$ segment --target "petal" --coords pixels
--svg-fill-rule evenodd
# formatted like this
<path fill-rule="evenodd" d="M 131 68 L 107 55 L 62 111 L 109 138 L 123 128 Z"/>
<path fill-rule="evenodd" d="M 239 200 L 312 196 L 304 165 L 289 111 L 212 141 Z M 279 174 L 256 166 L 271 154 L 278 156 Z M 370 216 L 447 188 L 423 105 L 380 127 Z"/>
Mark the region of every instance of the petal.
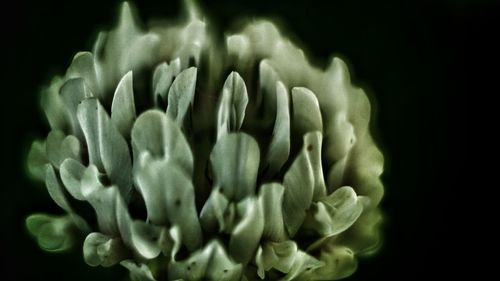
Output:
<path fill-rule="evenodd" d="M 85 172 L 81 181 L 81 193 L 89 203 L 95 210 L 100 231 L 105 234 L 113 236 L 119 234 L 116 213 L 116 197 L 120 196 L 116 186 L 105 187 L 99 180 L 100 175 L 97 169 L 94 165 L 90 165 Z"/>
<path fill-rule="evenodd" d="M 193 156 L 189 145 L 182 132 L 175 122 L 164 113 L 158 110 L 150 110 L 141 114 L 136 121 L 132 129 L 132 135 L 131 139 L 135 161 L 137 161 L 140 154 L 145 151 L 149 152 L 154 158 L 163 158 L 176 164 L 181 167 L 188 175 L 192 175 L 193 171 Z"/>
<path fill-rule="evenodd" d="M 63 161 L 60 167 L 60 176 L 62 181 L 64 185 L 68 191 L 75 199 L 83 201 L 85 199 L 81 192 L 81 180 L 86 169 L 86 167 L 78 161 L 68 158 Z"/>
<path fill-rule="evenodd" d="M 64 103 L 59 93 L 61 87 L 64 81 L 59 77 L 55 77 L 51 82 L 49 87 L 42 90 L 41 97 L 41 106 L 43 110 L 51 128 L 57 130 L 63 130 L 69 129 L 69 117 L 66 110 Z"/>
<path fill-rule="evenodd" d="M 113 238 L 109 236 L 99 233 L 95 232 L 88 235 L 85 240 L 83 246 L 83 253 L 85 262 L 91 266 L 98 266 L 109 267 L 114 265 L 126 258 L 127 254 L 126 249 L 119 238 Z"/>
<path fill-rule="evenodd" d="M 80 138 L 83 137 L 83 134 L 79 123 L 77 117 L 77 110 L 78 106 L 82 100 L 92 97 L 93 95 L 87 85 L 86 86 L 83 78 L 72 78 L 64 83 L 61 88 L 60 93 L 61 98 L 64 103 L 71 125 L 73 134 Z"/>
<path fill-rule="evenodd" d="M 199 223 L 195 205 L 194 190 L 190 177 L 183 172 L 175 163 L 163 160 L 153 160 L 146 155 L 140 161 L 140 165 L 137 170 L 136 181 L 141 193 L 145 201 L 149 220 L 156 224 L 166 224 L 168 219 L 171 223 L 179 225 L 185 245 L 191 250 L 198 248 L 201 244 L 201 229 Z"/>
<path fill-rule="evenodd" d="M 206 277 L 210 280 L 230 281 L 237 280 L 241 280 L 241 277 L 243 269 L 242 265 L 234 262 L 226 253 L 223 246 L 218 243 L 213 243 L 208 246 L 213 248 L 212 257 L 209 265 L 207 269 Z"/>
<path fill-rule="evenodd" d="M 121 264 L 121 265 L 128 269 L 132 280 L 137 281 L 156 281 L 156 280 L 153 276 L 151 271 L 147 265 L 145 264 L 139 263 L 139 264 L 132 260 L 125 260 L 119 263 Z"/>
<path fill-rule="evenodd" d="M 300 87 L 294 87 L 292 90 L 293 116 L 293 129 L 297 134 L 302 135 L 308 132 L 315 131 L 323 132 L 323 125 L 320 108 L 318 101 L 314 93 L 310 90 L 306 88 Z"/>
<path fill-rule="evenodd" d="M 72 62 L 66 73 L 66 79 L 79 78 L 83 78 L 86 85 L 90 88 L 91 92 L 99 96 L 100 91 L 99 86 L 97 81 L 97 77 L 96 70 L 94 66 L 94 58 L 92 53 L 88 52 L 78 52 L 74 57 Z"/>
<path fill-rule="evenodd" d="M 222 134 L 226 134 L 231 131 L 238 131 L 241 127 L 243 123 L 245 115 L 245 111 L 248 103 L 248 96 L 246 87 L 244 82 L 240 75 L 236 72 L 231 72 L 224 84 L 219 102 L 217 113 L 217 134 L 219 139 Z"/>
<path fill-rule="evenodd" d="M 90 163 L 96 165 L 101 171 L 105 171 L 112 183 L 118 186 L 120 192 L 127 201 L 131 193 L 132 181 L 132 166 L 127 142 L 125 140 L 111 121 L 106 112 L 97 99 L 85 99 L 78 107 L 78 118 L 82 127 L 87 143 L 90 159 Z"/>
<path fill-rule="evenodd" d="M 244 133 L 230 133 L 221 137 L 216 143 L 210 155 L 210 161 L 214 176 L 214 186 L 221 188 L 221 192 L 230 200 L 238 201 L 249 195 L 254 194 L 260 158 L 260 151 L 257 143 L 254 138 Z"/>
<path fill-rule="evenodd" d="M 318 163 L 313 163 L 315 151 L 319 149 L 318 144 L 318 135 L 315 133 L 309 133 L 304 136 L 303 147 L 285 175 L 283 182 L 285 189 L 283 200 L 283 208 L 284 222 L 290 236 L 293 237 L 301 225 L 305 218 L 306 212 L 311 205 L 315 189 L 315 168 Z"/>
<path fill-rule="evenodd" d="M 264 226 L 264 216 L 262 206 L 260 201 L 253 197 L 248 197 L 238 203 L 237 208 L 239 217 L 242 218 L 236 225 L 231 234 L 229 242 L 229 251 L 231 255 L 235 260 L 244 264 L 248 263 L 251 259 L 260 242 Z"/>
<path fill-rule="evenodd" d="M 256 102 L 258 106 L 263 106 L 263 113 L 264 119 L 273 119 L 276 111 L 277 106 L 277 102 L 276 100 L 278 95 L 275 92 L 277 88 L 276 85 L 278 81 L 280 81 L 279 75 L 277 73 L 271 65 L 268 59 L 263 59 L 259 65 L 259 89 L 257 98 Z"/>
<path fill-rule="evenodd" d="M 67 212 L 71 213 L 73 211 L 64 193 L 64 190 L 55 172 L 53 167 L 50 165 L 46 165 L 46 177 L 45 181 L 48 192 L 51 197 L 57 205 Z"/>
<path fill-rule="evenodd" d="M 270 184 L 265 184 L 260 187 L 259 195 L 259 199 L 262 205 L 264 218 L 264 224 L 263 237 L 272 241 L 282 241 L 287 239 L 286 231 L 284 226 L 282 208 L 283 202 L 284 186 L 278 183 L 268 183 Z"/>
<path fill-rule="evenodd" d="M 265 278 L 265 272 L 273 268 L 277 269 L 283 273 L 288 273 L 291 269 L 293 265 L 298 248 L 296 242 L 288 240 L 287 241 L 277 242 L 267 242 L 262 244 L 257 251 L 255 258 L 256 264 L 258 268 L 257 272 L 260 278 L 263 279 Z"/>
<path fill-rule="evenodd" d="M 189 107 L 193 102 L 195 91 L 197 75 L 197 67 L 191 67 L 181 72 L 177 77 L 176 77 L 169 90 L 168 95 L 168 100 L 167 115 L 174 119 L 177 125 L 181 127 L 185 116 L 187 112 Z"/>
<path fill-rule="evenodd" d="M 122 78 L 118 84 L 113 99 L 111 109 L 111 119 L 122 136 L 126 139 L 130 139 L 130 132 L 136 117 L 136 113 L 134 100 L 133 85 L 133 78 L 132 71 L 128 71 Z"/>
<path fill-rule="evenodd" d="M 37 238 L 38 243 L 41 248 L 47 251 L 56 252 L 64 251 L 68 249 L 72 246 L 74 241 L 72 231 L 73 231 L 72 226 L 73 226 L 71 217 L 67 215 L 57 217 L 44 214 L 31 214 L 26 220 L 26 226 L 29 232 Z"/>
<path fill-rule="evenodd" d="M 323 262 L 318 260 L 312 256 L 302 251 L 298 251 L 295 255 L 294 262 L 290 270 L 285 277 L 284 277 L 279 281 L 301 280 L 312 280 L 305 277 L 311 274 L 315 270 L 324 266 L 326 264 Z"/>
<path fill-rule="evenodd" d="M 35 140 L 31 145 L 30 149 L 28 153 L 27 161 L 27 165 L 29 173 L 36 179 L 44 181 L 45 177 L 45 165 L 49 163 L 46 153 L 46 141 L 42 140 Z"/>
<path fill-rule="evenodd" d="M 276 91 L 277 109 L 272 138 L 268 150 L 266 161 L 268 163 L 267 174 L 272 176 L 280 170 L 283 165 L 288 159 L 290 152 L 290 116 L 289 107 L 288 92 L 282 82 L 278 81 L 276 84 Z"/>
<path fill-rule="evenodd" d="M 161 105 L 166 104 L 168 97 L 168 91 L 172 83 L 174 76 L 174 72 L 173 74 L 174 69 L 165 62 L 163 62 L 156 67 L 154 71 L 153 78 L 153 83 L 152 85 L 154 100 L 157 106 Z M 159 99 L 161 102 L 161 104 L 158 104 Z"/>
<path fill-rule="evenodd" d="M 213 189 L 210 195 L 202 209 L 200 213 L 200 221 L 202 226 L 205 231 L 213 233 L 218 231 L 222 231 L 226 230 L 225 213 L 227 206 L 228 208 L 229 202 L 223 194 L 219 192 L 219 189 Z"/>
<path fill-rule="evenodd" d="M 58 168 L 65 159 L 70 158 L 77 160 L 80 160 L 80 144 L 77 138 L 71 135 L 65 136 L 63 132 L 56 130 L 52 130 L 47 137 L 46 144 L 46 153 L 47 157 L 50 161 L 54 167 Z"/>
<path fill-rule="evenodd" d="M 346 247 L 337 245 L 330 245 L 324 249 L 320 252 L 319 260 L 325 264 L 325 265 L 317 269 L 312 272 L 310 280 L 336 280 L 345 278 L 349 276 L 354 273 L 357 267 L 357 261 L 353 252 L 353 251 Z"/>

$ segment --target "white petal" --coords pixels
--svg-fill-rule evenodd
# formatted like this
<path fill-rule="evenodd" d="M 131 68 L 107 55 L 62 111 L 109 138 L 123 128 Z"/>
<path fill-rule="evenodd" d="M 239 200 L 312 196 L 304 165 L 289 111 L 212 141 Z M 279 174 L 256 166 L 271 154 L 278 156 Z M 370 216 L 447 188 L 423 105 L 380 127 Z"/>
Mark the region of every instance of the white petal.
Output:
<path fill-rule="evenodd" d="M 113 99 L 111 109 L 111 119 L 115 126 L 125 139 L 129 139 L 131 129 L 136 117 L 136 113 L 134 100 L 133 83 L 133 76 L 132 71 L 128 71 L 122 78 L 118 84 Z"/>
<path fill-rule="evenodd" d="M 85 262 L 91 266 L 98 266 L 109 267 L 115 265 L 126 257 L 126 250 L 121 242 L 119 238 L 113 238 L 109 236 L 99 233 L 95 232 L 88 235 L 85 240 L 83 246 L 83 253 Z"/>
<path fill-rule="evenodd" d="M 239 217 L 242 218 L 234 228 L 229 241 L 229 251 L 231 255 L 235 260 L 244 264 L 248 263 L 251 259 L 260 242 L 264 226 L 264 216 L 262 206 L 260 201 L 253 197 L 246 197 L 243 201 L 239 202 L 237 206 Z"/>
<path fill-rule="evenodd" d="M 214 186 L 222 188 L 221 191 L 228 199 L 238 201 L 251 194 L 254 194 L 260 158 L 260 151 L 257 142 L 250 136 L 244 133 L 231 133 L 221 137 L 216 143 L 210 155 L 210 161 L 214 176 Z"/>
<path fill-rule="evenodd" d="M 217 134 L 219 139 L 222 134 L 226 134 L 231 131 L 238 131 L 241 127 L 243 123 L 245 115 L 245 111 L 248 103 L 248 96 L 246 87 L 244 82 L 240 75 L 236 72 L 231 72 L 224 84 L 220 98 L 217 113 Z"/>
<path fill-rule="evenodd" d="M 75 199 L 84 201 L 85 199 L 81 192 L 81 180 L 86 169 L 86 167 L 78 161 L 73 159 L 69 158 L 62 162 L 60 169 L 60 176 L 62 181 L 64 185 L 68 191 Z"/>
<path fill-rule="evenodd" d="M 290 118 L 289 105 L 288 92 L 282 82 L 278 81 L 276 84 L 276 97 L 277 103 L 276 120 L 275 120 L 272 138 L 268 150 L 266 161 L 268 163 L 267 174 L 271 176 L 275 175 L 281 168 L 288 159 L 290 152 Z"/>
<path fill-rule="evenodd" d="M 182 126 L 182 123 L 190 105 L 193 103 L 196 85 L 197 71 L 197 67 L 191 67 L 181 72 L 181 73 L 176 77 L 169 90 L 168 97 L 168 102 L 167 113 L 171 118 L 175 120 L 176 124 L 180 127 Z"/>
<path fill-rule="evenodd" d="M 284 226 L 282 209 L 284 189 L 283 185 L 276 183 L 268 183 L 270 184 L 265 184 L 260 187 L 259 196 L 263 209 L 264 220 L 264 224 L 263 237 L 264 237 L 272 241 L 282 241 L 287 239 L 287 234 Z"/>
<path fill-rule="evenodd" d="M 323 132 L 323 125 L 321 113 L 319 103 L 314 93 L 307 88 L 299 87 L 292 88 L 293 116 L 293 128 L 296 133 L 302 135 L 308 132 L 315 131 Z"/>

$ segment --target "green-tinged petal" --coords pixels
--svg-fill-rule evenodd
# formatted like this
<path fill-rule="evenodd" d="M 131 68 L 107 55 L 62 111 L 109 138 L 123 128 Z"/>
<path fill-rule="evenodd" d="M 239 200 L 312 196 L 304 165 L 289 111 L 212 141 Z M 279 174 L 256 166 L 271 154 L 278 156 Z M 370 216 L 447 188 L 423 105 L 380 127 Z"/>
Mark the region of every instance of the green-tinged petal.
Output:
<path fill-rule="evenodd" d="M 231 234 L 229 242 L 229 251 L 232 257 L 238 262 L 245 264 L 249 262 L 253 256 L 259 244 L 264 228 L 264 216 L 261 202 L 256 197 L 248 197 L 237 204 L 237 208 L 238 214 L 241 219 L 235 226 Z"/>
<path fill-rule="evenodd" d="M 213 250 L 213 246 L 209 246 L 216 242 L 210 242 L 212 243 L 199 250 L 193 253 L 190 257 L 183 261 L 172 262 L 168 264 L 168 279 L 171 280 L 181 279 L 186 280 L 198 280 L 202 279 L 205 275 L 207 268 L 212 257 Z"/>
<path fill-rule="evenodd" d="M 97 99 L 85 99 L 78 107 L 78 118 L 82 127 L 87 143 L 90 159 L 90 163 L 96 165 L 101 171 L 105 171 L 111 182 L 118 186 L 120 192 L 127 201 L 131 193 L 132 181 L 132 166 L 127 142 L 125 140 L 114 125 L 104 109 Z"/>
<path fill-rule="evenodd" d="M 151 271 L 147 265 L 146 264 L 138 263 L 132 260 L 125 260 L 120 262 L 120 264 L 129 270 L 130 276 L 132 281 L 156 281 Z"/>
<path fill-rule="evenodd" d="M 42 90 L 41 95 L 41 106 L 43 110 L 51 128 L 55 130 L 61 130 L 63 131 L 69 129 L 70 124 L 65 105 L 59 93 L 61 87 L 64 81 L 59 77 L 56 76 L 51 82 L 49 86 Z"/>
<path fill-rule="evenodd" d="M 290 270 L 285 277 L 284 277 L 279 281 L 302 280 L 312 280 L 308 278 L 314 270 L 316 270 L 325 266 L 325 262 L 318 260 L 312 256 L 304 252 L 299 250 L 295 255 L 294 261 L 292 266 Z"/>
<path fill-rule="evenodd" d="M 94 64 L 94 58 L 92 53 L 88 52 L 78 52 L 74 57 L 72 62 L 66 73 L 66 79 L 79 78 L 83 78 L 84 82 L 97 97 L 99 97 L 100 89 L 97 81 L 97 77 L 96 70 Z"/>
<path fill-rule="evenodd" d="M 348 186 L 345 186 L 338 189 L 327 197 L 324 198 L 317 203 L 317 211 L 314 216 L 315 220 L 319 223 L 316 229 L 321 236 L 334 236 L 344 231 L 352 225 L 362 213 L 363 209 L 363 204 L 352 188 Z"/>
<path fill-rule="evenodd" d="M 316 164 L 312 162 L 315 158 L 315 150 L 319 149 L 318 144 L 318 135 L 315 133 L 309 133 L 304 136 L 303 147 L 287 172 L 284 177 L 283 184 L 285 188 L 283 200 L 283 208 L 284 222 L 290 237 L 293 237 L 303 222 L 307 212 L 312 202 L 313 197 L 315 190 L 316 176 L 315 168 Z"/>
<path fill-rule="evenodd" d="M 270 118 L 274 118 L 277 106 L 277 99 L 278 95 L 275 93 L 277 88 L 276 86 L 278 81 L 280 81 L 279 75 L 277 73 L 271 65 L 268 59 L 265 59 L 260 62 L 259 67 L 259 90 L 258 95 L 256 101 L 257 105 L 262 106 L 265 119 Z"/>
<path fill-rule="evenodd" d="M 70 158 L 65 159 L 60 166 L 60 176 L 63 183 L 67 190 L 75 199 L 84 201 L 85 199 L 81 192 L 81 180 L 86 169 L 86 167 L 80 162 Z"/>
<path fill-rule="evenodd" d="M 214 176 L 214 186 L 220 187 L 223 194 L 230 200 L 238 201 L 249 195 L 254 194 L 260 158 L 260 151 L 257 143 L 254 138 L 244 133 L 231 133 L 221 137 L 216 143 L 210 155 L 210 161 Z"/>
<path fill-rule="evenodd" d="M 268 149 L 266 160 L 268 166 L 267 169 L 267 174 L 272 176 L 280 170 L 283 165 L 288 159 L 290 152 L 290 117 L 288 92 L 281 80 L 276 83 L 276 95 L 277 105 L 276 118 L 273 131 L 272 139 Z"/>
<path fill-rule="evenodd" d="M 208 246 L 213 248 L 212 257 L 209 265 L 207 269 L 206 277 L 210 280 L 230 281 L 234 281 L 241 280 L 241 277 L 243 268 L 241 264 L 235 262 L 229 257 L 225 251 L 223 246 L 218 243 L 213 243 Z"/>
<path fill-rule="evenodd" d="M 113 99 L 111 109 L 111 119 L 113 123 L 121 134 L 125 139 L 130 139 L 130 132 L 136 117 L 136 113 L 134 100 L 133 83 L 133 76 L 132 71 L 128 71 L 122 78 L 118 84 Z"/>
<path fill-rule="evenodd" d="M 27 161 L 27 165 L 29 173 L 36 179 L 42 181 L 45 179 L 45 169 L 46 169 L 45 165 L 49 163 L 46 153 L 46 142 L 41 140 L 35 140 L 31 145 L 30 149 L 28 153 Z"/>
<path fill-rule="evenodd" d="M 30 233 L 37 238 L 38 243 L 41 248 L 47 251 L 56 252 L 67 250 L 73 245 L 74 239 L 72 218 L 68 215 L 62 216 L 52 216 L 44 214 L 31 214 L 26 220 L 26 226 Z"/>
<path fill-rule="evenodd" d="M 202 234 L 195 203 L 195 199 L 194 188 L 190 176 L 187 175 L 175 166 L 173 166 L 164 171 L 165 178 L 164 182 L 166 189 L 164 196 L 166 204 L 167 215 L 171 224 L 179 226 L 182 236 L 184 245 L 191 251 L 192 251 L 200 247 L 202 243 Z"/>
<path fill-rule="evenodd" d="M 267 271 L 274 268 L 283 273 L 288 273 L 292 268 L 298 249 L 296 242 L 288 240 L 287 241 L 277 242 L 267 242 L 262 244 L 257 251 L 255 258 L 256 264 L 258 268 L 257 272 L 260 278 L 264 279 L 266 270 Z"/>
<path fill-rule="evenodd" d="M 75 137 L 71 135 L 65 136 L 63 132 L 57 130 L 53 130 L 47 135 L 46 148 L 46 153 L 47 157 L 51 163 L 54 167 L 58 168 L 65 159 L 70 158 L 77 160 L 80 160 L 80 151 L 81 149 L 79 140 Z"/>
<path fill-rule="evenodd" d="M 313 271 L 310 276 L 310 280 L 336 280 L 345 278 L 351 275 L 356 270 L 357 266 L 357 261 L 353 252 L 353 251 L 346 247 L 332 244 L 322 248 L 319 258 L 319 260 L 325 264 L 325 265 Z"/>
<path fill-rule="evenodd" d="M 248 103 L 248 96 L 246 87 L 244 82 L 240 75 L 236 72 L 231 72 L 224 84 L 219 102 L 217 114 L 217 133 L 218 139 L 223 134 L 233 131 L 238 131 L 241 127 L 243 123 L 245 115 L 245 111 Z"/>
<path fill-rule="evenodd" d="M 56 204 L 60 207 L 67 212 L 72 212 L 72 209 L 64 193 L 64 189 L 61 184 L 59 178 L 56 174 L 53 167 L 50 165 L 46 165 L 46 176 L 45 180 L 47 189 L 49 194 Z"/>
<path fill-rule="evenodd" d="M 158 110 L 150 110 L 141 114 L 136 121 L 132 129 L 131 141 L 134 154 L 134 161 L 137 161 L 142 152 L 146 151 L 155 158 L 162 158 L 173 163 L 182 168 L 188 176 L 193 174 L 193 157 L 190 146 L 181 130 L 175 123 L 175 122 L 164 113 Z"/>
<path fill-rule="evenodd" d="M 282 209 L 284 189 L 283 185 L 276 183 L 269 183 L 261 186 L 259 192 L 259 199 L 263 207 L 264 223 L 263 237 L 272 241 L 282 241 L 287 239 L 287 234 L 284 226 Z"/>
<path fill-rule="evenodd" d="M 174 76 L 173 70 L 174 71 L 173 66 L 169 66 L 165 61 L 156 67 L 153 74 L 152 87 L 154 100 L 157 106 L 160 106 L 167 103 L 168 98 L 168 92 L 172 83 Z M 159 100 L 161 101 L 161 104 L 158 104 Z"/>
<path fill-rule="evenodd" d="M 101 183 L 99 171 L 97 169 L 94 165 L 90 165 L 84 173 L 81 182 L 81 193 L 92 206 L 95 210 L 100 231 L 105 234 L 113 236 L 119 233 L 118 228 L 116 214 L 116 197 L 120 195 L 116 186 L 112 186 L 106 187 Z"/>
<path fill-rule="evenodd" d="M 323 135 L 318 131 L 307 133 L 305 137 L 308 144 L 307 149 L 309 152 L 309 159 L 312 169 L 314 180 L 314 189 L 313 200 L 316 201 L 320 198 L 324 197 L 327 193 L 326 192 L 326 186 L 323 173 L 322 162 L 322 145 Z"/>
<path fill-rule="evenodd" d="M 228 199 L 217 189 L 213 189 L 210 195 L 202 209 L 200 215 L 200 222 L 204 230 L 208 232 L 214 233 L 214 232 L 227 230 L 226 220 L 225 215 L 226 210 L 229 204 Z"/>
<path fill-rule="evenodd" d="M 195 91 L 197 74 L 197 67 L 191 67 L 181 72 L 177 77 L 176 77 L 169 90 L 168 95 L 168 102 L 167 113 L 171 118 L 175 120 L 176 124 L 181 127 L 185 116 L 188 110 L 190 105 L 193 103 Z"/>
<path fill-rule="evenodd" d="M 60 93 L 62 99 L 66 108 L 68 116 L 70 121 L 73 134 L 80 138 L 84 136 L 77 118 L 77 110 L 78 106 L 82 100 L 92 97 L 93 95 L 88 87 L 85 83 L 83 78 L 72 78 L 64 83 L 61 88 Z"/>
<path fill-rule="evenodd" d="M 115 238 L 105 235 L 101 233 L 94 232 L 89 234 L 86 238 L 83 245 L 83 253 L 85 262 L 91 266 L 99 266 L 108 267 L 112 266 L 125 259 L 128 255 L 127 250 L 123 244 L 120 238 Z"/>
<path fill-rule="evenodd" d="M 302 135 L 308 132 L 316 131 L 323 132 L 323 125 L 320 108 L 318 101 L 314 93 L 310 90 L 306 88 L 300 87 L 296 87 L 292 89 L 293 115 L 293 129 L 297 134 Z"/>
<path fill-rule="evenodd" d="M 197 248 L 201 245 L 201 229 L 199 223 L 195 205 L 194 189 L 190 177 L 177 166 L 174 162 L 163 160 L 153 160 L 146 151 L 139 160 L 139 164 L 136 177 L 137 185 L 145 201 L 149 220 L 156 224 L 165 224 L 168 220 L 173 224 L 179 225 L 185 244 L 189 249 L 193 250 Z"/>

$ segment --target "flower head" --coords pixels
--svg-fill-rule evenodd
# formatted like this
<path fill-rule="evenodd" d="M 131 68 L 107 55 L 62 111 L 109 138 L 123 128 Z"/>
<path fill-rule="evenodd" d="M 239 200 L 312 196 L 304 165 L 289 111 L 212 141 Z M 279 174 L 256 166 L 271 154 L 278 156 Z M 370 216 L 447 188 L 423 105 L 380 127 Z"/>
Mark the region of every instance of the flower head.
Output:
<path fill-rule="evenodd" d="M 54 79 L 43 93 L 41 103 L 51 129 L 46 139 L 33 142 L 28 161 L 31 174 L 44 181 L 51 198 L 67 213 L 62 216 L 35 214 L 27 218 L 28 230 L 36 236 L 41 247 L 50 251 L 62 251 L 74 244 L 78 235 L 84 236 L 83 251 L 85 261 L 92 266 L 111 266 L 119 263 L 128 269 L 133 280 L 156 280 L 161 277 L 170 280 L 332 280 L 349 276 L 356 269 L 356 256 L 369 253 L 379 246 L 378 227 L 381 217 L 378 206 L 384 191 L 380 178 L 384 159 L 369 134 L 370 104 L 363 90 L 352 85 L 345 63 L 335 57 L 325 71 L 311 65 L 302 51 L 281 34 L 273 24 L 263 20 L 250 22 L 241 32 L 227 36 L 222 44 L 206 29 L 207 25 L 193 8 L 187 20 L 176 25 L 157 25 L 145 30 L 138 28 L 128 4 L 124 2 L 118 26 L 112 31 L 99 33 L 93 52 L 77 53 L 65 75 Z"/>

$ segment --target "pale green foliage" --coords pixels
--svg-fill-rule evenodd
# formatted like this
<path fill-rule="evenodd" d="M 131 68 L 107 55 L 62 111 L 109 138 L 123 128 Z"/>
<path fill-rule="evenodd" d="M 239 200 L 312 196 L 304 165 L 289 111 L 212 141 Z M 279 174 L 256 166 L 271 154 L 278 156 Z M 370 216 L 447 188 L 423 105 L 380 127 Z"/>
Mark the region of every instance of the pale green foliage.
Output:
<path fill-rule="evenodd" d="M 221 48 L 193 6 L 186 21 L 176 24 L 154 26 L 143 32 L 135 23 L 129 5 L 124 3 L 119 24 L 113 31 L 99 33 L 93 52 L 81 52 L 76 55 L 65 76 L 55 78 L 43 93 L 41 103 L 51 129 L 46 139 L 34 141 L 28 156 L 29 171 L 36 178 L 44 181 L 52 200 L 67 213 L 63 217 L 35 214 L 27 218 L 26 225 L 44 250 L 63 251 L 73 245 L 78 235 L 84 236 L 83 257 L 90 266 L 111 266 L 120 264 L 129 270 L 131 279 L 153 281 L 160 275 L 172 280 L 334 280 L 351 275 L 357 267 L 357 256 L 372 252 L 379 246 L 380 201 L 384 192 L 380 178 L 384 159 L 369 134 L 370 104 L 363 90 L 352 86 L 345 63 L 335 57 L 326 71 L 311 66 L 303 52 L 284 37 L 271 22 L 254 20 L 240 32 L 226 37 L 225 47 Z M 94 212 L 89 214 L 75 207 L 87 203 Z"/>

